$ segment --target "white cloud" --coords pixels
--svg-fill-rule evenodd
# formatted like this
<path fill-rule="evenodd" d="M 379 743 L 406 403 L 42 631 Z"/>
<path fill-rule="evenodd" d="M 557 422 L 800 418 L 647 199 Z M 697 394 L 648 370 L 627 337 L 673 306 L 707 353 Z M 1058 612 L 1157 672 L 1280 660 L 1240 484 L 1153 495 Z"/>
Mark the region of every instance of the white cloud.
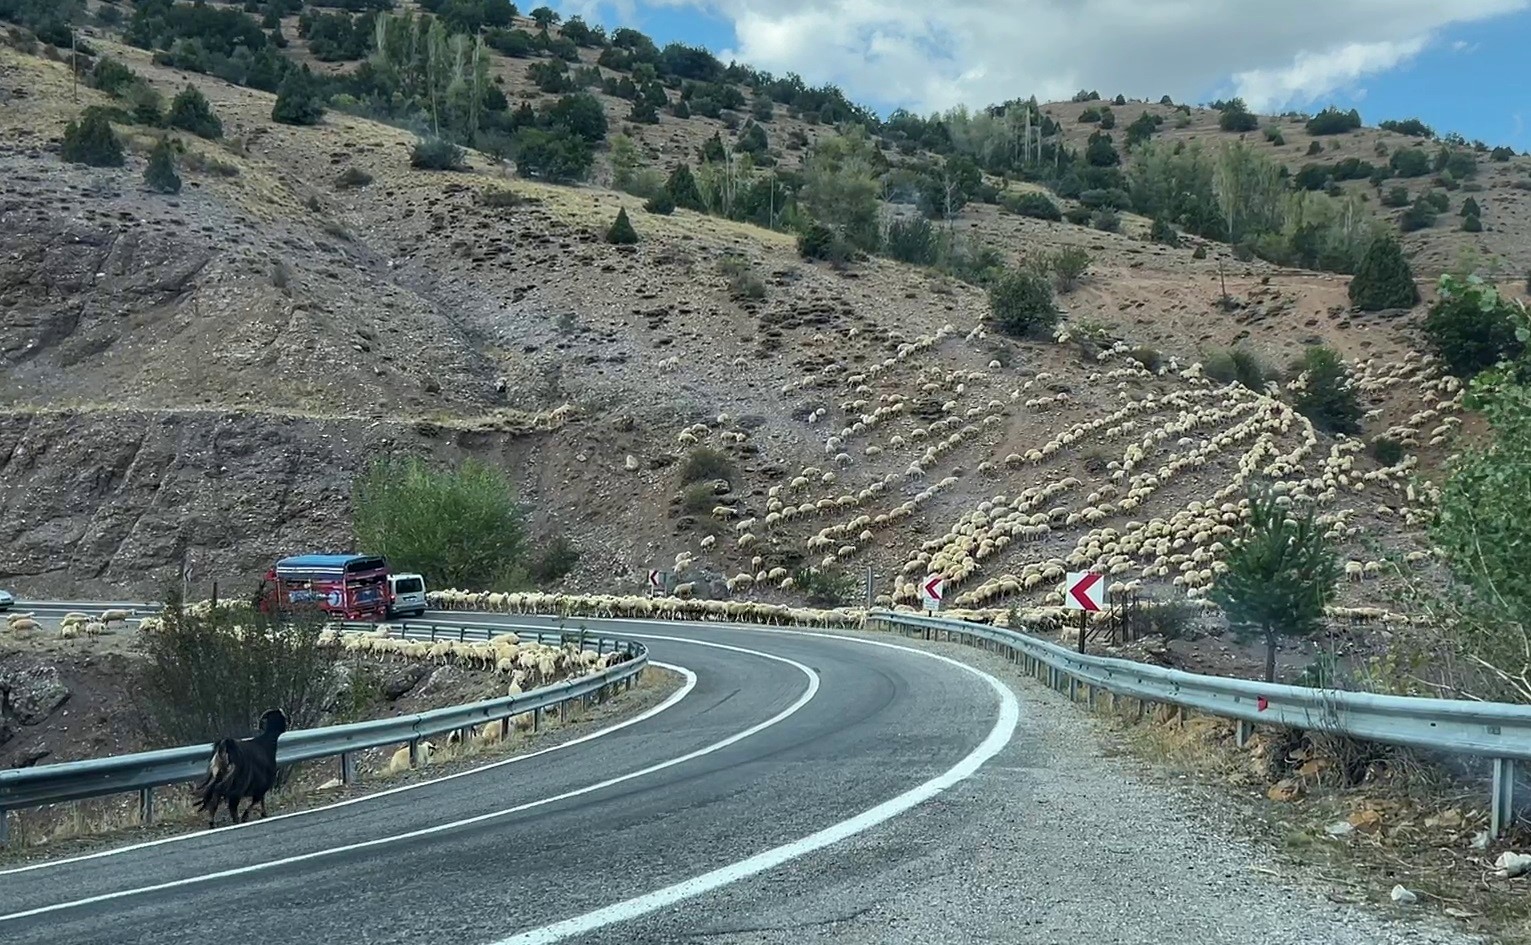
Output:
<path fill-rule="evenodd" d="M 1257 69 L 1235 73 L 1232 78 L 1236 91 L 1254 111 L 1263 111 L 1298 102 L 1311 102 L 1346 86 L 1361 77 L 1388 71 L 1411 59 L 1425 47 L 1428 38 L 1422 36 L 1398 42 L 1350 43 L 1323 53 L 1299 51 L 1289 65 L 1271 69 Z"/>
<path fill-rule="evenodd" d="M 1111 96 L 1195 98 L 1220 85 L 1246 97 L 1252 107 L 1271 108 L 1314 102 L 1365 77 L 1403 64 L 1427 45 L 1441 28 L 1527 9 L 1529 0 L 1208 0 L 854 0 L 643 0 L 644 4 L 702 8 L 733 21 L 737 48 L 718 53 L 778 74 L 797 72 L 811 83 L 835 82 L 854 100 L 900 103 L 919 111 L 985 104 L 1034 93 L 1042 100 L 1064 98 L 1086 86 Z"/>
<path fill-rule="evenodd" d="M 1451 45 L 1452 52 L 1463 53 L 1473 52 L 1478 49 L 1480 44 L 1476 43 L 1470 43 L 1465 40 L 1456 40 Z"/>

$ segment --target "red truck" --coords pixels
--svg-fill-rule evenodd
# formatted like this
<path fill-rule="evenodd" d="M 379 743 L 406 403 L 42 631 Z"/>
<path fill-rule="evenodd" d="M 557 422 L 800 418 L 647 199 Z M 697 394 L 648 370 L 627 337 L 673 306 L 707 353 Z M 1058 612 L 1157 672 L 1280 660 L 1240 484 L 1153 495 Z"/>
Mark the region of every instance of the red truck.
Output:
<path fill-rule="evenodd" d="M 309 554 L 280 559 L 265 575 L 256 596 L 256 607 L 261 613 L 289 610 L 296 605 L 316 606 L 322 611 L 339 619 L 377 621 L 386 619 L 390 602 L 389 573 L 385 558 L 378 555 L 341 554 Z"/>

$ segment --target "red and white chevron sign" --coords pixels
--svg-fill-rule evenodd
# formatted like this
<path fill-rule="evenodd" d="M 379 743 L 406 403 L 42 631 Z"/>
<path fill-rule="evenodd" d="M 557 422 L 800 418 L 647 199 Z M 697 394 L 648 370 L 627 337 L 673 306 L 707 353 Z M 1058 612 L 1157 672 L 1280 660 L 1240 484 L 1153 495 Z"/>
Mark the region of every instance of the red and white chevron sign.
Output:
<path fill-rule="evenodd" d="M 1104 609 L 1105 586 L 1102 574 L 1089 571 L 1083 572 L 1070 572 L 1066 574 L 1064 601 L 1065 608 L 1090 612 L 1097 612 Z"/>
<path fill-rule="evenodd" d="M 944 596 L 944 576 L 936 574 L 927 576 L 920 586 L 920 593 L 925 609 L 934 611 L 939 609 Z"/>

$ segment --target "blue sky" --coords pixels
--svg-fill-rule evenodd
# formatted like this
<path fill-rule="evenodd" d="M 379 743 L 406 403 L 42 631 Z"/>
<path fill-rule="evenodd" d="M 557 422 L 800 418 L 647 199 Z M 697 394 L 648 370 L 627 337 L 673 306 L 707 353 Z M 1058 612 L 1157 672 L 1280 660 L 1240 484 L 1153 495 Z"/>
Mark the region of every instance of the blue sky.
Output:
<path fill-rule="evenodd" d="M 1508 145 L 1519 151 L 1531 150 L 1531 71 L 1525 59 L 1531 52 L 1531 10 L 1484 22 L 1459 25 L 1444 31 L 1415 59 L 1389 71 L 1360 79 L 1348 90 L 1310 104 L 1310 110 L 1332 103 L 1358 109 L 1369 126 L 1388 118 L 1418 117 L 1442 134 L 1455 130 L 1470 140 L 1481 139 L 1491 146 Z"/>
<path fill-rule="evenodd" d="M 958 56 L 965 5 L 977 7 L 990 24 L 995 11 L 982 0 L 945 0 L 949 8 L 920 6 L 914 15 L 898 0 L 890 0 L 875 19 L 837 30 L 846 10 L 830 11 L 838 0 L 825 0 L 818 31 L 840 34 L 832 39 L 796 36 L 816 30 L 791 0 L 566 0 L 551 4 L 566 14 L 586 8 L 591 22 L 638 28 L 662 44 L 678 40 L 723 54 L 738 49 L 768 58 L 751 64 L 779 73 L 796 70 L 811 84 L 834 80 L 854 99 L 884 114 L 900 105 L 920 111 L 937 101 L 978 106 L 1015 95 L 1049 97 L 1039 84 L 1057 89 L 1083 87 L 1155 98 L 1164 93 L 1203 102 L 1243 89 L 1295 89 L 1280 107 L 1312 111 L 1331 103 L 1359 109 L 1369 126 L 1387 118 L 1418 117 L 1441 133 L 1456 131 L 1471 139 L 1531 150 L 1531 78 L 1524 61 L 1531 48 L 1531 5 L 1509 0 L 1391 0 L 1413 16 L 1393 30 L 1387 22 L 1344 34 L 1346 8 L 1382 0 L 1329 0 L 1305 13 L 1294 9 L 1272 21 L 1274 32 L 1250 23 L 1249 31 L 1265 33 L 1277 52 L 1258 45 L 1225 52 L 1222 62 L 1264 71 L 1257 81 L 1219 72 L 1183 67 L 1185 24 L 1166 24 L 1160 57 L 1138 55 L 1139 62 L 1117 68 L 1120 58 L 1106 48 L 1094 71 L 1117 70 L 1094 80 L 1089 65 L 1061 58 L 1016 81 L 1002 42 L 976 39 Z M 1330 11 L 1342 22 L 1332 33 L 1351 43 L 1347 49 L 1308 53 L 1314 38 L 1292 22 Z M 940 48 L 947 64 L 979 59 L 979 69 L 921 83 L 903 81 L 910 72 L 940 72 L 910 66 L 929 59 L 931 48 Z M 903 43 L 902 56 L 869 57 L 857 54 L 877 43 L 886 47 Z M 1160 27 L 1149 12 L 1140 28 Z M 1475 1 L 1481 8 L 1470 13 L 1458 12 Z M 982 63 L 986 49 L 1000 62 Z M 1039 7 L 1025 11 L 1034 26 Z M 1266 55 L 1264 61 L 1248 62 L 1248 55 Z M 732 10 L 738 21 L 720 13 L 719 8 Z M 950 9 L 951 21 L 937 23 Z M 1156 0 L 1141 0 L 1151 11 Z M 1007 0 L 1017 4 L 1047 0 Z M 1127 87 L 1108 86 L 1112 78 Z M 1118 34 L 1134 28 L 1122 23 Z"/>

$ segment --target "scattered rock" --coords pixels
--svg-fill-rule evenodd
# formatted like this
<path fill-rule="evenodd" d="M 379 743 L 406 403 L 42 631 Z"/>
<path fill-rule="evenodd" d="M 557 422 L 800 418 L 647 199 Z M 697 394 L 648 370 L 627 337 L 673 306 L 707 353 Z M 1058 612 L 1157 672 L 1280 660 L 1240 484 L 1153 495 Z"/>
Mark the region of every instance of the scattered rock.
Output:
<path fill-rule="evenodd" d="M 429 673 L 429 677 L 424 684 L 420 686 L 418 692 L 419 696 L 428 696 L 432 694 L 451 687 L 461 681 L 464 675 L 463 671 L 452 665 L 445 665 L 436 668 L 433 672 L 424 666 L 418 667 Z"/>
<path fill-rule="evenodd" d="M 1519 853 L 1511 851 L 1504 851 L 1495 861 L 1495 875 L 1502 878 L 1513 878 L 1526 874 L 1531 868 L 1531 854 Z"/>
<path fill-rule="evenodd" d="M 1348 823 L 1356 830 L 1367 833 L 1374 833 L 1380 829 L 1382 824 L 1382 815 L 1374 809 L 1364 809 L 1352 813 L 1347 819 Z"/>
<path fill-rule="evenodd" d="M 428 665 L 421 663 L 412 663 L 405 666 L 385 679 L 381 686 L 382 694 L 390 701 L 398 699 L 412 691 L 432 671 Z"/>
<path fill-rule="evenodd" d="M 1355 828 L 1349 821 L 1338 821 L 1329 825 L 1324 828 L 1326 835 L 1339 838 L 1347 837 L 1353 833 Z"/>
<path fill-rule="evenodd" d="M 63 683 L 56 667 L 44 664 L 36 664 L 28 667 L 0 669 L 0 716 L 10 717 L 22 725 L 35 725 L 45 720 L 69 699 L 70 691 Z"/>
<path fill-rule="evenodd" d="M 1285 778 L 1270 787 L 1267 793 L 1268 798 L 1274 801 L 1288 802 L 1296 800 L 1303 795 L 1304 791 L 1301 781 L 1291 778 Z"/>
<path fill-rule="evenodd" d="M 1407 904 L 1416 903 L 1418 898 L 1415 893 L 1400 885 L 1395 885 L 1390 892 L 1390 897 L 1394 902 Z"/>
<path fill-rule="evenodd" d="M 316 790 L 323 791 L 337 790 L 343 787 L 343 781 L 338 778 L 333 778 L 320 785 Z"/>

